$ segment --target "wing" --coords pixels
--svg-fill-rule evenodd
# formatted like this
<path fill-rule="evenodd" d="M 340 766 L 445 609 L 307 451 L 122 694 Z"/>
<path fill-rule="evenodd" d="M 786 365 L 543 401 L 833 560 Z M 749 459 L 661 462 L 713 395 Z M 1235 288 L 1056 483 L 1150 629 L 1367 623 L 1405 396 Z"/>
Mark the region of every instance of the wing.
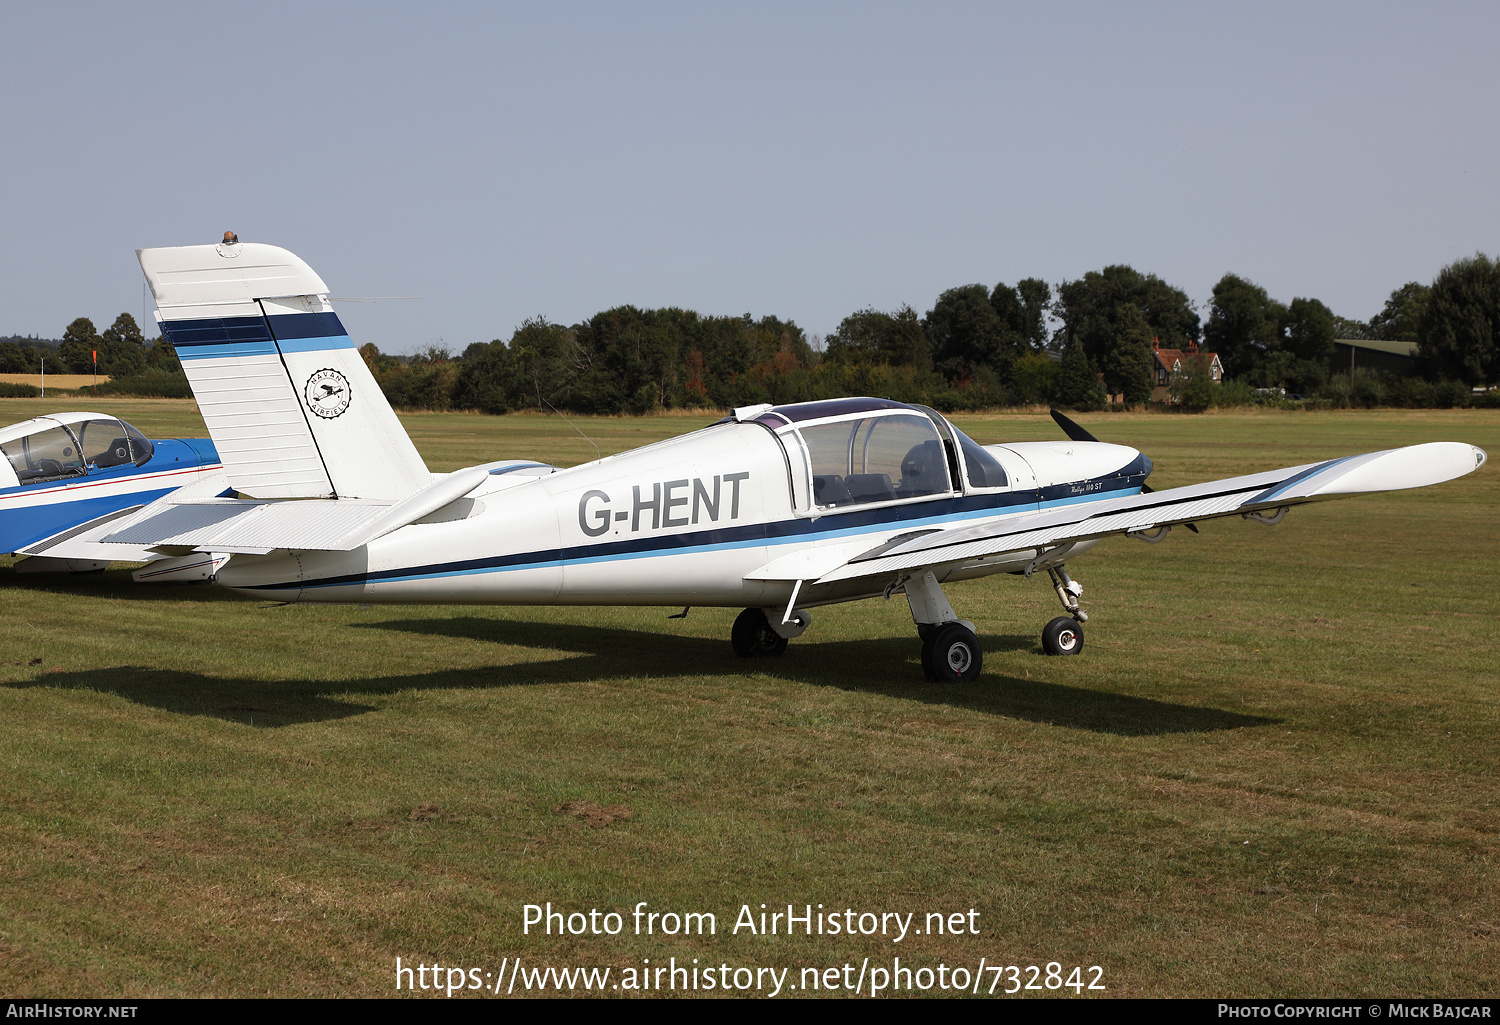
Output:
<path fill-rule="evenodd" d="M 1237 515 L 1275 523 L 1289 506 L 1379 492 L 1430 486 L 1470 473 L 1485 463 L 1485 452 L 1467 444 L 1440 442 L 1372 453 L 1123 498 L 1084 502 L 1045 512 L 1006 517 L 963 528 L 933 532 L 909 539 L 897 538 L 855 556 L 815 579 L 820 584 L 994 558 L 1041 551 L 1064 544 L 1122 534 L 1152 535 L 1171 525 Z"/>

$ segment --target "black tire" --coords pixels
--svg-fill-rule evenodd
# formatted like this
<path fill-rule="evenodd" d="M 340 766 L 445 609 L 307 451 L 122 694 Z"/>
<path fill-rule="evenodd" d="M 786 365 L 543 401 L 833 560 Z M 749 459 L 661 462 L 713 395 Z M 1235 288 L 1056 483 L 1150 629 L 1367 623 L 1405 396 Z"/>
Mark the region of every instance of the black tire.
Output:
<path fill-rule="evenodd" d="M 1061 616 L 1050 621 L 1044 628 L 1042 635 L 1042 643 L 1044 651 L 1047 655 L 1075 655 L 1082 651 L 1084 642 L 1083 629 L 1076 619 L 1068 616 Z"/>
<path fill-rule="evenodd" d="M 763 610 L 756 608 L 746 608 L 737 618 L 731 630 L 732 645 L 736 655 L 742 657 L 768 658 L 781 656 L 787 648 L 789 642 L 773 630 Z"/>
<path fill-rule="evenodd" d="M 964 626 L 956 623 L 950 623 L 942 626 L 924 646 L 924 669 L 929 679 L 935 682 L 950 683 L 969 682 L 979 677 L 982 667 L 982 651 L 976 636 Z"/>

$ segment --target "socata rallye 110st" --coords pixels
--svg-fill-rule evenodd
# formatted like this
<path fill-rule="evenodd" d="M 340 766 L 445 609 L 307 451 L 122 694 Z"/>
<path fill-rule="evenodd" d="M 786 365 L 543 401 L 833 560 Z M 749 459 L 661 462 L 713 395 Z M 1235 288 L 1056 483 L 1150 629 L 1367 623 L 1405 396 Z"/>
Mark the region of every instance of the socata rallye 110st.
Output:
<path fill-rule="evenodd" d="M 921 640 L 923 669 L 934 680 L 963 681 L 977 677 L 983 657 L 971 623 L 960 618 L 943 593 L 945 583 L 1000 573 L 1049 576 L 1065 613 L 1045 625 L 1042 640 L 1048 654 L 1075 655 L 1083 646 L 1081 587 L 1068 576 L 1068 563 L 1113 534 L 1159 541 L 1173 526 L 1233 515 L 1274 525 L 1293 505 L 1445 482 L 1482 466 L 1486 454 L 1467 443 L 1430 443 L 1154 492 L 1145 485 L 1152 462 L 1133 448 L 1100 442 L 1060 415 L 1068 440 L 980 446 L 932 409 L 872 397 L 744 408 L 705 429 L 567 469 L 512 458 L 435 476 L 427 470 L 332 309 L 325 284 L 301 259 L 275 246 L 236 243 L 139 251 L 163 332 L 181 358 L 236 498 L 214 498 L 216 482 L 181 490 L 92 534 L 91 542 L 143 545 L 168 558 L 230 552 L 216 582 L 243 593 L 286 602 L 743 606 L 730 640 L 741 656 L 777 656 L 810 625 L 816 606 L 904 594 Z"/>

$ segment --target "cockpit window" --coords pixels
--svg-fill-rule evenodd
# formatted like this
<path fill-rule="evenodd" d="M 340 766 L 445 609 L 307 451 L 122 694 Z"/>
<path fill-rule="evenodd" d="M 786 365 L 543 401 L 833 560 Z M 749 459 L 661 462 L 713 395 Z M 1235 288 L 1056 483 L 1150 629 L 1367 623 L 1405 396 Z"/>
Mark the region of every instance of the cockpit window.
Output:
<path fill-rule="evenodd" d="M 133 461 L 137 466 L 143 465 L 149 461 L 154 454 L 154 443 L 147 438 L 131 425 L 124 421 L 119 421 L 124 428 L 131 445 Z"/>
<path fill-rule="evenodd" d="M 151 443 L 132 426 L 118 419 L 96 419 L 73 426 L 78 433 L 86 465 L 102 469 L 131 464 L 141 465 L 150 459 L 153 449 Z"/>
<path fill-rule="evenodd" d="M 976 488 L 1004 487 L 1008 483 L 1006 474 L 1000 462 L 985 449 L 962 432 L 956 427 L 952 427 L 963 452 L 969 486 Z"/>
<path fill-rule="evenodd" d="M 811 461 L 814 505 L 824 509 L 942 494 L 951 490 L 941 442 L 930 420 L 918 414 L 894 414 L 799 427 Z"/>
<path fill-rule="evenodd" d="M 59 426 L 6 442 L 0 448 L 16 473 L 20 484 L 36 483 L 84 472 L 84 464 L 74 437 L 66 428 Z"/>

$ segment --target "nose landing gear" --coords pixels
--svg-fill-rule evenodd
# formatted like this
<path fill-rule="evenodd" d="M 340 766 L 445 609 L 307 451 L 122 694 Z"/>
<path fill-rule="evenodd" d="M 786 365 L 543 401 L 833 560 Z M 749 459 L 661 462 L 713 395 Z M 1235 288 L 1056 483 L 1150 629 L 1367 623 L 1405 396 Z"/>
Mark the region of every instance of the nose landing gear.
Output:
<path fill-rule="evenodd" d="M 1078 603 L 1082 593 L 1082 586 L 1070 578 L 1062 565 L 1047 568 L 1054 588 L 1067 615 L 1055 618 L 1045 626 L 1041 637 L 1044 652 L 1049 655 L 1074 655 L 1079 653 L 1083 646 L 1083 633 L 1081 624 L 1089 619 Z"/>
<path fill-rule="evenodd" d="M 1044 652 L 1048 655 L 1073 655 L 1079 653 L 1083 646 L 1083 634 L 1081 626 L 1074 618 L 1067 616 L 1053 618 L 1042 630 L 1042 641 Z"/>

